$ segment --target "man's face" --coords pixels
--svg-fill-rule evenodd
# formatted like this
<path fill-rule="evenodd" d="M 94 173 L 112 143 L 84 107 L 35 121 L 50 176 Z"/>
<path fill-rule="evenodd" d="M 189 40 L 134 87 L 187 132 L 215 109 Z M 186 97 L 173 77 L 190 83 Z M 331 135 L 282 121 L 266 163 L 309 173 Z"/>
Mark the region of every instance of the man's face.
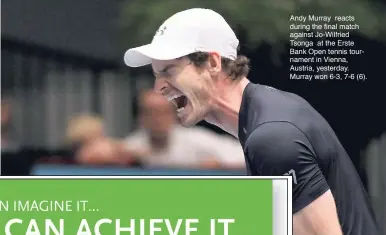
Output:
<path fill-rule="evenodd" d="M 207 69 L 203 68 L 197 69 L 187 58 L 175 59 L 177 60 L 162 61 L 154 60 L 152 63 L 153 70 L 156 78 L 155 90 L 163 95 L 172 103 L 177 115 L 181 122 L 181 124 L 187 127 L 192 126 L 204 119 L 210 109 L 210 96 L 213 84 L 209 73 Z"/>

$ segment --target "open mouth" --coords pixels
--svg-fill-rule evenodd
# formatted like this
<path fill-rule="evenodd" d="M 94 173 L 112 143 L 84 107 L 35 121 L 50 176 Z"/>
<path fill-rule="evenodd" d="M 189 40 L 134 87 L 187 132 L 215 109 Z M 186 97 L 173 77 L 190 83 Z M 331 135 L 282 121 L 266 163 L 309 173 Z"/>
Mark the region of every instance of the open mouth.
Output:
<path fill-rule="evenodd" d="M 188 104 L 188 100 L 186 96 L 181 94 L 182 95 L 176 95 L 169 99 L 172 104 L 173 104 L 177 111 L 177 113 L 179 113 L 183 111 L 187 105 Z"/>

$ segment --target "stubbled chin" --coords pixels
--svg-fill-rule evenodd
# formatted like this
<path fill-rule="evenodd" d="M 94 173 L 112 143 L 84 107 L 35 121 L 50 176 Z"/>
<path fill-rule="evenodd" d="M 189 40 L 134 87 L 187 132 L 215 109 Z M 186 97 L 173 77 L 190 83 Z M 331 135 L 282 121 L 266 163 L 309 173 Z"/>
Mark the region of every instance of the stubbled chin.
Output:
<path fill-rule="evenodd" d="M 178 116 L 179 123 L 183 126 L 188 127 L 189 127 L 188 119 L 188 115 L 183 115 L 185 116 Z"/>
<path fill-rule="evenodd" d="M 185 127 L 191 127 L 195 125 L 197 123 L 193 121 L 187 117 L 186 118 L 180 119 L 180 124 Z"/>

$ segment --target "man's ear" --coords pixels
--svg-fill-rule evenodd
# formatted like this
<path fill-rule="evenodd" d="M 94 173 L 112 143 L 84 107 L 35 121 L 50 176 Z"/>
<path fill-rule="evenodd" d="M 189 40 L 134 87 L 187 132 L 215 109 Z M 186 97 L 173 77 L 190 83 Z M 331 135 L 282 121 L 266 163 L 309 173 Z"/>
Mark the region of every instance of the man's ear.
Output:
<path fill-rule="evenodd" d="M 221 57 L 218 53 L 214 52 L 210 53 L 209 54 L 208 61 L 209 71 L 212 77 L 217 77 L 221 71 L 222 70 Z"/>

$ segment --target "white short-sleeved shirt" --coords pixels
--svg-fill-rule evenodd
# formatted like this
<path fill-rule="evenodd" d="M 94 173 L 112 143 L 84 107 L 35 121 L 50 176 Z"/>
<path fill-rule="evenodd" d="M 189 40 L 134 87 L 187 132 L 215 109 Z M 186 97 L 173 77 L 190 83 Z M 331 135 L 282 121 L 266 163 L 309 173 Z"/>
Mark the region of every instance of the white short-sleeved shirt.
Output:
<path fill-rule="evenodd" d="M 219 135 L 207 129 L 199 127 L 187 128 L 177 125 L 172 130 L 170 137 L 169 147 L 159 152 L 154 152 L 151 156 L 141 159 L 147 166 L 152 167 L 184 167 L 182 166 L 193 167 L 204 162 L 210 158 L 214 158 L 219 162 L 225 166 L 243 166 L 245 162 L 242 148 L 239 142 L 231 137 Z M 148 136 L 145 130 L 139 130 L 135 132 L 125 140 L 126 146 L 131 149 L 150 149 L 150 145 Z"/>

